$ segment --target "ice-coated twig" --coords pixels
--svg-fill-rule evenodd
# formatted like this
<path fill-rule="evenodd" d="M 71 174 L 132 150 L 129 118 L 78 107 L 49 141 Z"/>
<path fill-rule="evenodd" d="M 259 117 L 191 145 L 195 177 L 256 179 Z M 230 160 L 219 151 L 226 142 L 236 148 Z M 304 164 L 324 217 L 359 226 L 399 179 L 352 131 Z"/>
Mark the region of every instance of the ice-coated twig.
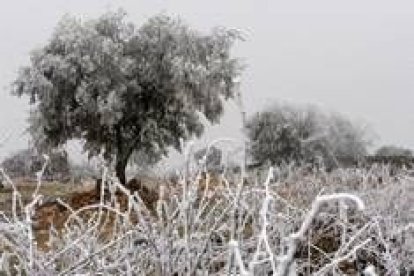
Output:
<path fill-rule="evenodd" d="M 37 195 L 40 189 L 42 182 L 42 178 L 45 172 L 47 167 L 49 164 L 50 158 L 48 155 L 44 154 L 43 157 L 45 160 L 44 164 L 42 166 L 41 170 L 37 172 L 36 173 L 36 184 L 37 182 L 36 188 L 32 195 L 32 196 L 34 199 Z"/>
<path fill-rule="evenodd" d="M 367 266 L 364 270 L 363 273 L 364 276 L 377 276 L 377 274 L 375 270 L 375 267 L 372 265 Z"/>
<path fill-rule="evenodd" d="M 238 268 L 239 268 L 240 274 L 242 276 L 253 276 L 250 272 L 246 270 L 245 266 L 242 259 L 237 241 L 233 240 L 232 239 L 229 243 L 229 247 L 231 251 L 234 256 L 235 263 Z"/>
<path fill-rule="evenodd" d="M 335 201 L 344 200 L 351 201 L 356 204 L 357 208 L 361 210 L 364 209 L 364 204 L 362 200 L 358 197 L 354 195 L 345 193 L 335 193 L 337 194 L 325 195 L 319 195 L 314 201 L 311 209 L 308 214 L 305 218 L 301 226 L 298 231 L 292 234 L 288 238 L 288 246 L 287 253 L 279 258 L 280 263 L 279 264 L 276 275 L 281 276 L 285 276 L 289 275 L 292 265 L 294 261 L 294 255 L 300 240 L 304 239 L 306 233 L 310 228 L 313 221 L 316 217 L 320 211 L 321 207 L 326 203 L 331 201 Z"/>
<path fill-rule="evenodd" d="M 253 256 L 253 258 L 249 265 L 249 270 L 253 274 L 255 266 L 259 261 L 259 255 L 261 255 L 261 248 L 264 244 L 266 254 L 268 255 L 268 259 L 271 264 L 272 271 L 276 271 L 276 265 L 274 255 L 268 240 L 268 236 L 267 229 L 269 224 L 267 216 L 270 202 L 272 199 L 269 186 L 273 178 L 273 167 L 271 167 L 268 172 L 266 180 L 264 184 L 265 188 L 265 198 L 262 207 L 260 211 L 260 215 L 262 222 L 262 227 L 261 231 L 259 235 L 257 244 L 256 251 Z"/>
<path fill-rule="evenodd" d="M 342 256 L 338 257 L 337 257 L 320 269 L 318 272 L 314 273 L 314 275 L 319 276 L 327 275 L 326 274 L 326 272 L 340 263 L 344 261 L 348 260 L 352 258 L 356 255 L 357 251 L 363 248 L 370 242 L 371 242 L 371 239 L 367 239 L 362 242 L 354 247 L 350 252 Z"/>

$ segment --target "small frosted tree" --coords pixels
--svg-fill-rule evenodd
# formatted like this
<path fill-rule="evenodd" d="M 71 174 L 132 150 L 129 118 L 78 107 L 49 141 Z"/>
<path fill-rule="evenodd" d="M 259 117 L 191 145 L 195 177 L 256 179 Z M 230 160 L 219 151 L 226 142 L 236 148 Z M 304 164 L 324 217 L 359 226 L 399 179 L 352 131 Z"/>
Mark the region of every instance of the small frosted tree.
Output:
<path fill-rule="evenodd" d="M 6 158 L 2 161 L 1 166 L 9 176 L 14 177 L 28 177 L 35 178 L 37 172 L 41 171 L 45 161 L 44 157 L 39 154 L 33 149 L 25 149 L 17 152 Z M 70 172 L 70 165 L 66 151 L 53 151 L 48 153 L 49 159 L 49 163 L 44 172 L 43 176 L 50 179 L 54 179 L 63 180 L 68 179 Z"/>
<path fill-rule="evenodd" d="M 306 109 L 298 109 L 292 106 L 284 105 L 275 105 L 270 108 L 262 112 L 257 113 L 249 118 L 246 126 L 248 135 L 250 142 L 250 154 L 255 162 L 261 164 L 268 162 L 272 164 L 279 164 L 283 162 L 298 162 L 314 156 L 309 151 L 317 151 L 319 139 L 310 141 L 320 131 L 320 122 L 315 110 L 310 108 Z"/>
<path fill-rule="evenodd" d="M 333 155 L 341 159 L 341 158 L 349 160 L 356 160 L 367 155 L 367 148 L 371 142 L 367 134 L 368 134 L 367 128 L 364 127 L 355 123 L 343 116 L 339 114 L 334 113 L 329 116 L 328 121 L 326 125 L 327 141 L 327 146 Z"/>
<path fill-rule="evenodd" d="M 277 104 L 262 112 L 257 113 L 249 118 L 246 126 L 247 132 L 250 142 L 250 153 L 252 158 L 256 163 L 261 164 L 268 162 L 272 164 L 279 164 L 284 162 L 311 163 L 322 161 L 327 165 L 331 165 L 337 162 L 337 158 L 341 159 L 345 158 L 355 160 L 359 157 L 365 155 L 368 142 L 365 130 L 354 124 L 349 120 L 337 114 L 326 115 L 315 108 L 309 107 L 282 105 Z"/>
<path fill-rule="evenodd" d="M 163 15 L 155 16 L 139 27 L 127 22 L 123 12 L 106 14 L 98 19 L 84 22 L 74 18 L 65 18 L 60 22 L 48 43 L 42 48 L 32 54 L 30 66 L 24 67 L 14 83 L 13 93 L 19 96 L 28 95 L 34 108 L 30 118 L 30 131 L 38 146 L 45 145 L 52 147 L 61 146 L 71 139 L 80 139 L 84 141 L 84 149 L 91 157 L 104 152 L 104 157 L 115 164 L 115 170 L 121 182 L 125 184 L 125 168 L 135 154 L 149 156 L 154 163 L 165 155 L 171 146 L 179 150 L 183 141 L 203 132 L 202 116 L 213 123 L 217 123 L 223 112 L 223 101 L 234 97 L 234 79 L 239 76 L 240 68 L 238 60 L 232 57 L 230 51 L 234 42 L 240 37 L 237 32 L 216 28 L 209 34 L 203 34 L 191 29 L 179 20 Z"/>

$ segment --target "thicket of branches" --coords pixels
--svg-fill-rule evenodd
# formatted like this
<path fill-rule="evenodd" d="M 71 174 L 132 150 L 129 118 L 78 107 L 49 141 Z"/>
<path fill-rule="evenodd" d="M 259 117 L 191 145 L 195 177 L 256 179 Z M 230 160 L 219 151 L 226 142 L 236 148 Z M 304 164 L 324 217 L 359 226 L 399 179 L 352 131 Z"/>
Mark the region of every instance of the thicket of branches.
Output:
<path fill-rule="evenodd" d="M 38 249 L 35 239 L 33 215 L 36 207 L 42 202 L 42 195 L 35 192 L 30 202 L 23 205 L 18 188 L 5 176 L 13 187 L 13 209 L 10 215 L 0 212 L 0 271 L 9 275 L 20 273 L 28 275 L 71 275 L 75 274 L 148 275 L 223 275 L 227 274 L 250 275 L 304 275 L 351 274 L 364 273 L 368 275 L 408 275 L 408 271 L 414 267 L 413 214 L 414 179 L 405 171 L 391 178 L 387 167 L 378 166 L 367 170 L 351 169 L 337 170 L 330 173 L 286 166 L 272 169 L 255 177 L 222 175 L 218 178 L 203 177 L 202 170 L 186 174 L 176 182 L 168 183 L 159 187 L 157 200 L 154 206 L 147 206 L 137 192 L 132 194 L 111 174 L 104 169 L 100 201 L 76 210 L 60 199 L 56 202 L 70 213 L 62 230 L 58 230 L 52 226 L 49 231 L 49 250 L 45 252 Z M 120 193 L 129 198 L 126 205 L 118 201 Z M 348 189 L 352 194 L 342 192 Z"/>

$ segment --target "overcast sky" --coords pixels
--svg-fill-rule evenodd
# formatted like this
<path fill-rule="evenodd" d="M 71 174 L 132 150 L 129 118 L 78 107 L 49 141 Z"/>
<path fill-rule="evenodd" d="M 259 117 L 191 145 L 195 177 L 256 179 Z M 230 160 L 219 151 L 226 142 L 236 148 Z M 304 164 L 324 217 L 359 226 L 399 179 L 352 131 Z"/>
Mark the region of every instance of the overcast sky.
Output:
<path fill-rule="evenodd" d="M 243 76 L 241 88 L 248 113 L 256 111 L 271 101 L 284 101 L 316 104 L 327 110 L 337 111 L 359 121 L 369 123 L 377 135 L 377 144 L 395 144 L 414 148 L 414 55 L 414 1 L 384 0 L 351 0 L 337 1 L 333 0 L 273 1 L 214 0 L 202 1 L 191 0 L 167 1 L 149 0 L 145 1 L 135 0 L 114 1 L 104 0 L 15 0 L 3 1 L 0 11 L 0 139 L 10 137 L 1 149 L 1 156 L 27 145 L 26 139 L 20 135 L 25 130 L 28 107 L 27 101 L 10 96 L 8 86 L 15 77 L 19 66 L 27 64 L 30 51 L 43 45 L 50 36 L 59 19 L 67 13 L 89 18 L 98 16 L 104 12 L 121 7 L 127 11 L 131 20 L 139 24 L 158 12 L 180 16 L 189 24 L 198 29 L 205 30 L 218 25 L 240 29 L 245 35 L 246 41 L 237 44 L 235 50 L 237 56 L 244 58 L 247 68 Z M 230 104 L 221 126 L 213 128 L 206 139 L 218 137 L 239 137 L 240 119 L 234 104 Z"/>

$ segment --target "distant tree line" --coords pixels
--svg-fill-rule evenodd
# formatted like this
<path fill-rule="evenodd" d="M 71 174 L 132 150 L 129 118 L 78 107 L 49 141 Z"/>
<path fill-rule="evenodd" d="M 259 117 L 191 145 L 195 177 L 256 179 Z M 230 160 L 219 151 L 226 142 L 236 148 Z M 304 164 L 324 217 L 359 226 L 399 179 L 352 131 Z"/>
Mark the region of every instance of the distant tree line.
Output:
<path fill-rule="evenodd" d="M 414 156 L 412 150 L 402 147 L 390 145 L 386 145 L 388 146 L 383 146 L 377 149 L 374 155 L 366 156 L 365 161 L 367 165 L 374 164 L 389 164 L 397 168 L 405 167 L 410 169 L 414 168 Z"/>
<path fill-rule="evenodd" d="M 34 149 L 25 149 L 17 152 L 8 157 L 1 163 L 1 167 L 4 169 L 8 176 L 13 178 L 18 177 L 25 177 L 33 179 L 36 178 L 36 173 L 40 171 L 47 160 Z M 64 151 L 54 151 L 49 154 L 49 160 L 42 179 L 53 180 L 67 180 L 70 175 L 70 166 L 67 153 Z"/>
<path fill-rule="evenodd" d="M 383 146 L 376 150 L 375 156 L 394 157 L 406 157 L 408 158 L 413 157 L 413 153 L 412 150 L 405 148 L 397 146 L 390 145 L 384 146 Z"/>
<path fill-rule="evenodd" d="M 279 165 L 283 163 L 295 163 L 299 165 L 307 164 L 322 165 L 327 168 L 358 166 L 369 166 L 376 163 L 389 164 L 398 167 L 412 167 L 414 163 L 413 152 L 409 149 L 391 145 L 379 147 L 374 154 L 369 154 L 368 148 L 372 142 L 370 133 L 365 126 L 355 123 L 344 116 L 336 113 L 325 113 L 313 106 L 304 106 L 275 104 L 270 107 L 249 117 L 246 127 L 249 140 L 249 146 L 250 166 L 273 165 Z"/>

